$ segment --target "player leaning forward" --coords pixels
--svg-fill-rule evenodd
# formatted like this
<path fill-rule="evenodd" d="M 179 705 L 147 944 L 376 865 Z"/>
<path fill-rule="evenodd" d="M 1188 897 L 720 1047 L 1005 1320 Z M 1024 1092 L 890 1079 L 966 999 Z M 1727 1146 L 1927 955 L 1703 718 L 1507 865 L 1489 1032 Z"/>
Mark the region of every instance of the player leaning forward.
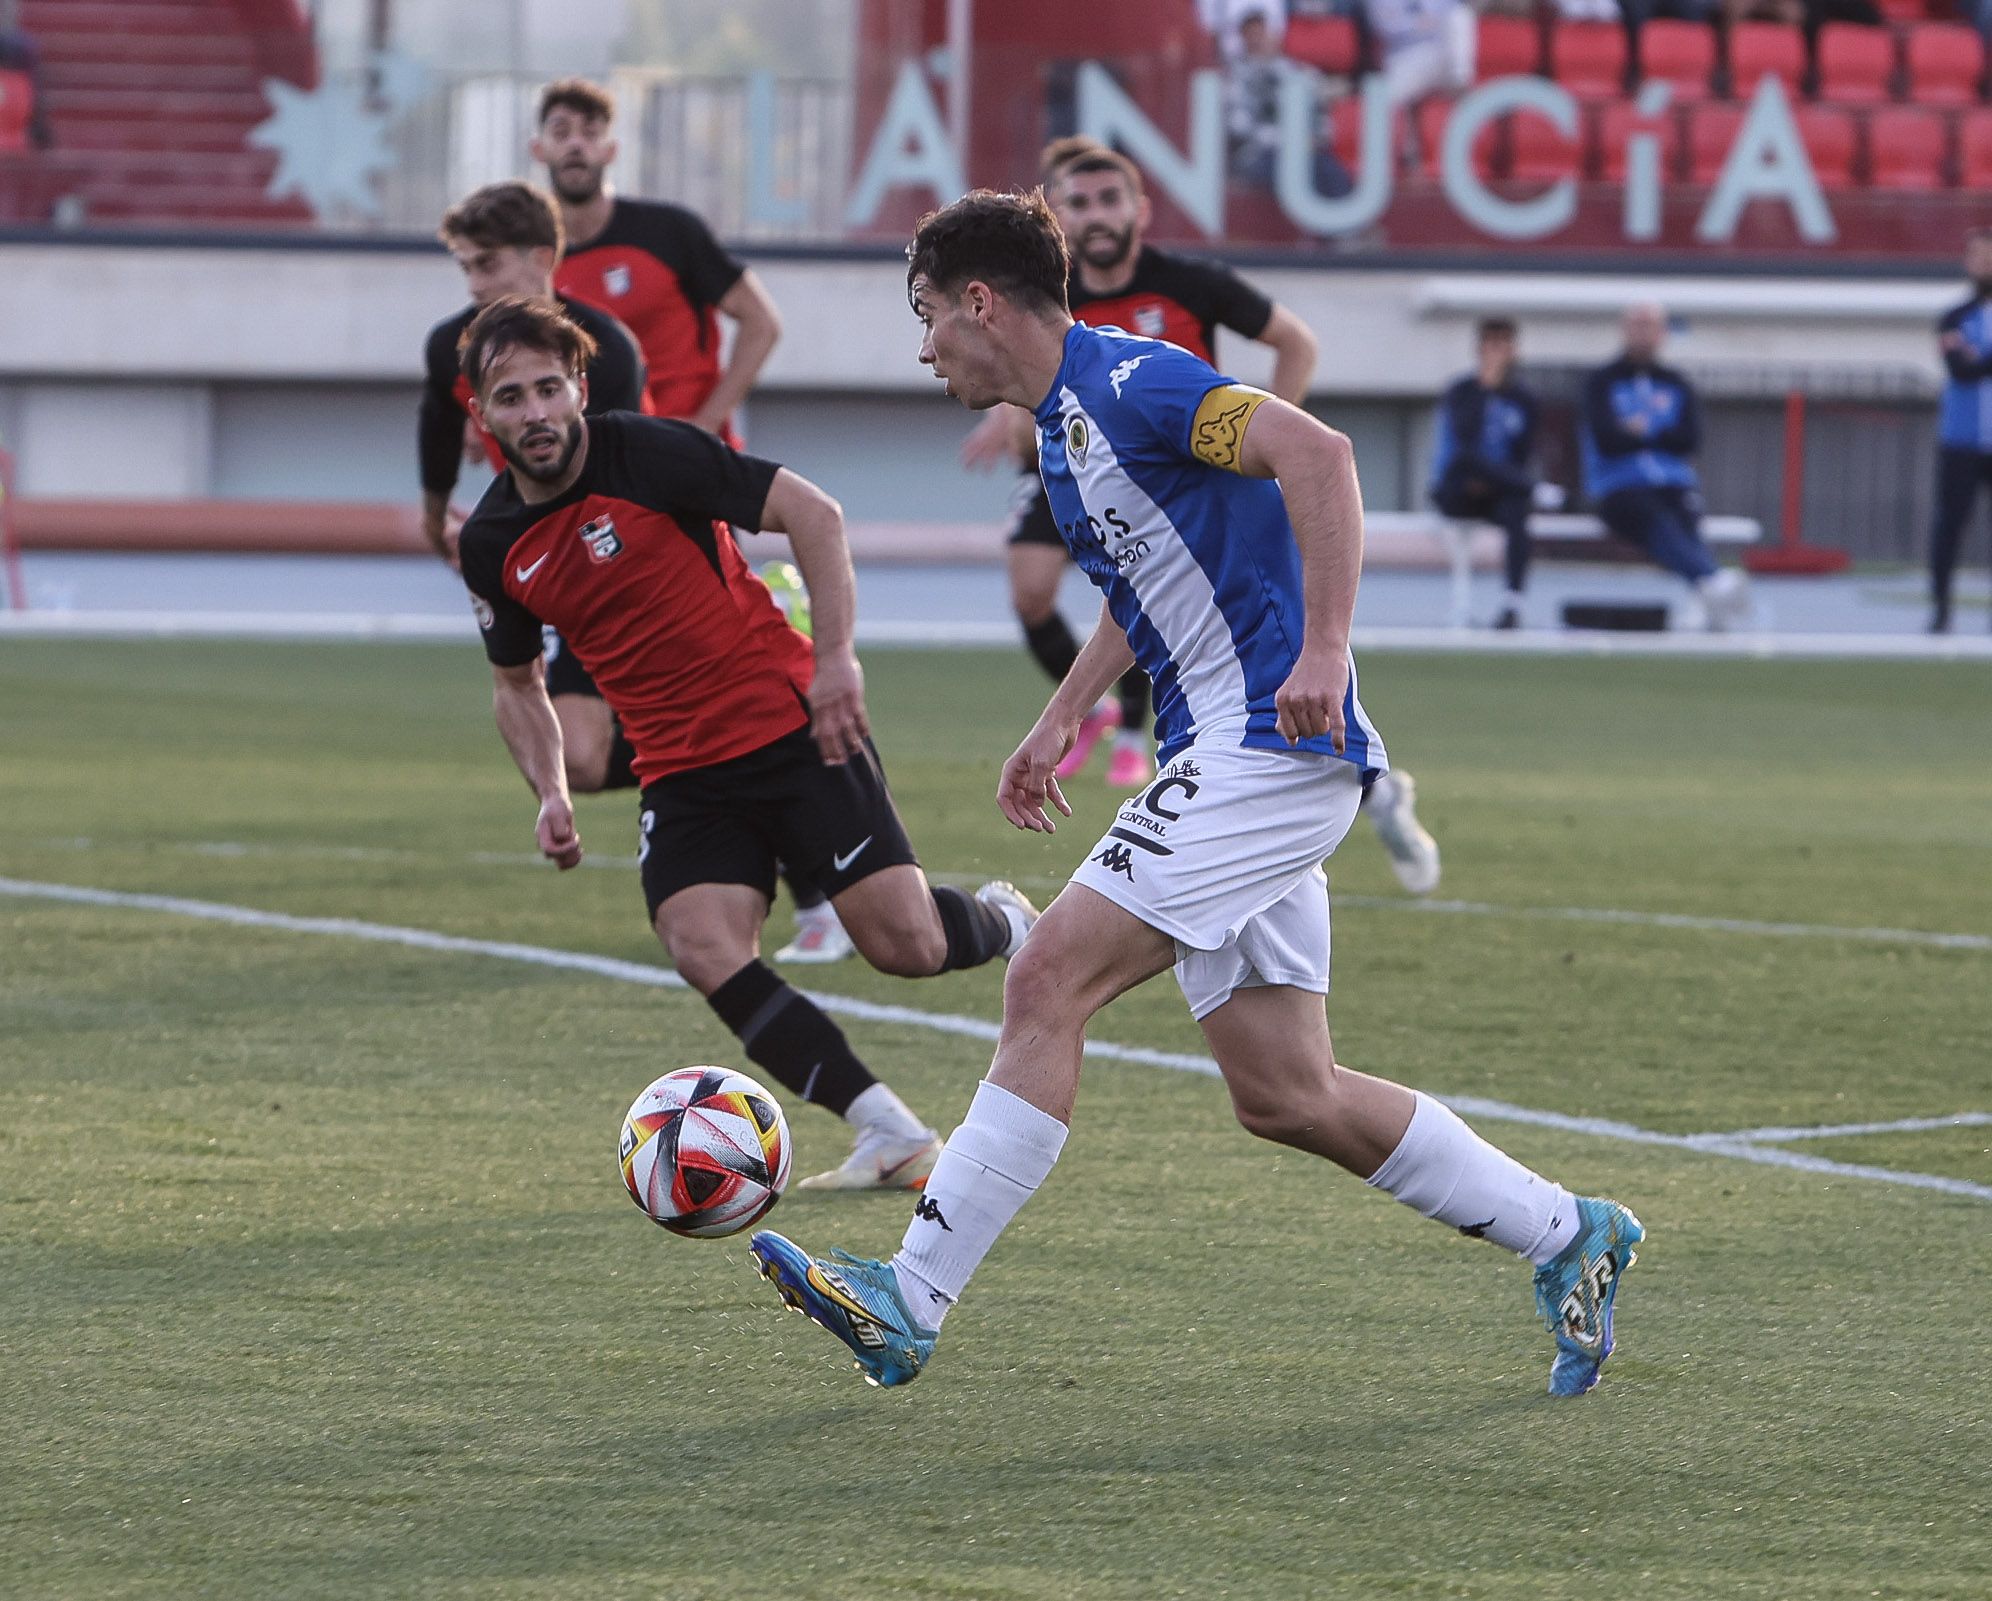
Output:
<path fill-rule="evenodd" d="M 1052 832 L 1047 806 L 1070 815 L 1053 774 L 1083 715 L 1133 660 L 1154 677 L 1163 766 L 1155 782 L 1128 803 L 1008 967 L 1002 1033 L 989 1074 L 937 1163 L 892 1262 L 809 1256 L 777 1233 L 757 1233 L 751 1248 L 787 1302 L 842 1338 L 875 1383 L 906 1383 L 929 1360 L 940 1323 L 995 1240 L 1050 1172 L 1068 1133 L 1087 1021 L 1113 998 L 1172 967 L 1248 1131 L 1325 1157 L 1427 1215 L 1532 1259 L 1539 1307 L 1556 1339 L 1551 1392 L 1583 1393 L 1610 1352 L 1613 1295 L 1643 1230 L 1628 1210 L 1608 1200 L 1578 1199 L 1486 1143 L 1435 1099 L 1337 1065 L 1325 1016 L 1330 931 L 1322 863 L 1354 820 L 1365 775 L 1386 767 L 1385 752 L 1358 699 L 1348 639 L 1361 552 L 1361 505 L 1349 441 L 1289 404 L 1221 377 L 1199 358 L 1161 342 L 1075 324 L 1066 311 L 1063 239 L 1043 200 L 982 191 L 925 219 L 910 250 L 909 296 L 926 329 L 920 357 L 973 410 L 1008 401 L 1034 411 L 1050 503 L 1075 558 L 1106 595 L 1099 627 L 1002 774 L 997 803 L 1016 827 Z"/>
<path fill-rule="evenodd" d="M 555 626 L 588 670 L 631 742 L 642 793 L 640 869 L 652 925 L 682 974 L 741 1039 L 750 1058 L 799 1095 L 847 1118 L 858 1131 L 851 1159 L 805 1184 L 829 1188 L 918 1188 L 939 1152 L 938 1139 L 858 1059 L 833 1021 L 757 959 L 779 857 L 824 887 L 860 952 L 879 970 L 912 978 L 980 964 L 1018 948 L 1035 912 L 1009 885 L 989 884 L 975 896 L 927 884 L 893 804 L 869 733 L 852 633 L 854 582 L 837 502 L 792 471 L 739 453 L 692 424 L 628 413 L 583 416 L 591 339 L 547 300 L 505 297 L 484 308 L 465 331 L 460 353 L 475 415 L 509 462 L 463 527 L 459 553 L 494 669 L 497 725 L 539 802 L 539 848 L 564 869 L 578 865 L 582 851 L 563 771 L 561 731 L 543 685 L 541 625 Z M 787 533 L 815 603 L 814 641 L 796 631 L 743 559 L 726 525 Z"/>

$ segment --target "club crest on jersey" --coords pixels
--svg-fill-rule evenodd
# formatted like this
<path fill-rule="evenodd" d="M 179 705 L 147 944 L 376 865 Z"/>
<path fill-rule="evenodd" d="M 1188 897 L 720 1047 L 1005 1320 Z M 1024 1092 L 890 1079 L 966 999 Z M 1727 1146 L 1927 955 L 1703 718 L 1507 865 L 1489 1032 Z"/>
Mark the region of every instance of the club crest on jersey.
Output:
<path fill-rule="evenodd" d="M 1134 331 L 1148 337 L 1161 337 L 1165 327 L 1165 315 L 1161 305 L 1149 303 L 1136 308 L 1133 319 Z"/>
<path fill-rule="evenodd" d="M 631 269 L 626 265 L 615 265 L 605 268 L 603 274 L 603 282 L 606 292 L 613 296 L 624 296 L 630 293 L 633 283 Z"/>
<path fill-rule="evenodd" d="M 1067 422 L 1065 440 L 1067 452 L 1075 466 L 1083 468 L 1090 445 L 1090 433 L 1085 417 L 1073 417 Z"/>
<path fill-rule="evenodd" d="M 579 535 L 593 561 L 600 563 L 609 561 L 621 552 L 623 545 L 611 518 L 603 517 L 584 524 L 579 530 Z"/>

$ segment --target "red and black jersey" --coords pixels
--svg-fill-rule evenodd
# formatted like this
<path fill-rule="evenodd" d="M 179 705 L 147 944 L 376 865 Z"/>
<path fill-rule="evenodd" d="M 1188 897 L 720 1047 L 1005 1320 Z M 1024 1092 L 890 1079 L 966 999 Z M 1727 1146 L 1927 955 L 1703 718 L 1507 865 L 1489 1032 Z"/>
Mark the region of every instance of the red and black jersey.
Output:
<path fill-rule="evenodd" d="M 715 307 L 742 277 L 744 265 L 724 251 L 700 216 L 673 204 L 616 198 L 604 230 L 584 243 L 571 246 L 554 274 L 559 291 L 608 309 L 634 331 L 648 365 L 650 408 L 658 416 L 691 417 L 706 402 L 720 378 L 720 345 Z"/>
<path fill-rule="evenodd" d="M 1256 340 L 1269 324 L 1274 308 L 1271 300 L 1225 266 L 1169 253 L 1144 245 L 1137 256 L 1133 278 L 1126 287 L 1109 295 L 1092 295 L 1084 288 L 1076 267 L 1068 277 L 1068 301 L 1073 318 L 1094 327 L 1118 327 L 1128 332 L 1173 343 L 1208 362 L 1214 362 L 1215 330 L 1221 326 Z"/>
<path fill-rule="evenodd" d="M 463 448 L 463 421 L 469 414 L 470 384 L 459 368 L 458 342 L 480 308 L 472 304 L 434 326 L 425 343 L 425 380 L 418 420 L 418 449 L 422 489 L 447 496 L 457 483 Z M 586 369 L 589 414 L 644 408 L 645 374 L 643 356 L 632 334 L 615 317 L 587 303 L 556 294 L 564 313 L 595 339 L 599 350 Z M 505 461 L 494 439 L 480 431 L 493 470 L 503 470 Z"/>
<path fill-rule="evenodd" d="M 522 501 L 510 471 L 495 480 L 461 530 L 460 567 L 475 604 L 491 662 L 519 666 L 541 654 L 543 624 L 552 625 L 588 671 L 635 748 L 634 770 L 642 783 L 741 756 L 808 724 L 813 651 L 746 563 L 726 524 L 758 529 L 777 464 L 741 454 L 690 424 L 621 412 L 587 419 L 587 454 L 578 479 L 562 496 L 534 506 Z"/>

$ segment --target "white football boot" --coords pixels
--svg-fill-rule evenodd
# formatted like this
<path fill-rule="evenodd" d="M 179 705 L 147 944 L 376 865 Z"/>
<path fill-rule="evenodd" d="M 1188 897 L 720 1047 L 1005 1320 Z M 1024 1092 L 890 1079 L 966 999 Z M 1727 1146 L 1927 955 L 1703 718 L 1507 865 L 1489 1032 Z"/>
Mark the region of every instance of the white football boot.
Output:
<path fill-rule="evenodd" d="M 1363 807 L 1388 855 L 1393 870 L 1407 893 L 1426 896 L 1437 888 L 1441 874 L 1440 851 L 1433 837 L 1420 825 L 1415 813 L 1415 782 L 1408 772 L 1391 771 L 1377 779 L 1365 795 Z"/>
<path fill-rule="evenodd" d="M 797 931 L 794 939 L 775 953 L 774 960 L 779 963 L 799 965 L 818 965 L 839 962 L 855 954 L 855 947 L 832 905 L 826 901 L 815 907 L 798 910 L 796 914 Z"/>
<path fill-rule="evenodd" d="M 887 1125 L 874 1124 L 859 1131 L 852 1154 L 836 1168 L 799 1180 L 797 1188 L 808 1190 L 922 1190 L 943 1147 L 935 1130 L 921 1129 L 912 1134 Z"/>
<path fill-rule="evenodd" d="M 999 954 L 1006 960 L 1015 956 L 1039 915 L 1038 909 L 1009 881 L 997 880 L 985 884 L 975 891 L 975 898 L 1001 913 L 1010 924 L 1011 938 Z"/>

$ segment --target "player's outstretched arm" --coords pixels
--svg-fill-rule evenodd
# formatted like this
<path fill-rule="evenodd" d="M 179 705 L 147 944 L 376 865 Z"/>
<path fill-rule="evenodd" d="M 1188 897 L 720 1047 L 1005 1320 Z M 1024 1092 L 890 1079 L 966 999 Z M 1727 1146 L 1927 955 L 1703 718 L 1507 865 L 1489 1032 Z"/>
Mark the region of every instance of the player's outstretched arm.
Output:
<path fill-rule="evenodd" d="M 1068 817 L 1073 814 L 1056 781 L 1055 768 L 1073 745 L 1081 719 L 1132 664 L 1135 658 L 1123 631 L 1103 603 L 1098 624 L 1038 720 L 1006 764 L 999 780 L 997 806 L 1018 829 L 1055 834 L 1056 826 L 1046 809 L 1047 803 Z"/>
<path fill-rule="evenodd" d="M 785 468 L 776 473 L 758 524 L 763 530 L 787 534 L 810 597 L 815 668 L 810 697 L 813 736 L 826 762 L 836 765 L 857 754 L 869 732 L 861 670 L 853 646 L 855 583 L 840 504 L 816 484 Z"/>
<path fill-rule="evenodd" d="M 494 713 L 498 728 L 521 773 L 541 803 L 535 830 L 540 851 L 564 871 L 579 865 L 583 853 L 567 787 L 560 725 L 545 688 L 543 662 L 537 658 L 519 666 L 494 665 Z"/>
<path fill-rule="evenodd" d="M 1347 437 L 1293 406 L 1268 397 L 1249 413 L 1239 451 L 1237 471 L 1249 476 L 1277 478 L 1301 556 L 1305 626 L 1300 658 L 1276 697 L 1278 731 L 1291 743 L 1328 734 L 1338 752 L 1345 747 L 1344 701 L 1349 681 L 1349 640 L 1363 548 L 1362 506 L 1352 446 Z"/>

